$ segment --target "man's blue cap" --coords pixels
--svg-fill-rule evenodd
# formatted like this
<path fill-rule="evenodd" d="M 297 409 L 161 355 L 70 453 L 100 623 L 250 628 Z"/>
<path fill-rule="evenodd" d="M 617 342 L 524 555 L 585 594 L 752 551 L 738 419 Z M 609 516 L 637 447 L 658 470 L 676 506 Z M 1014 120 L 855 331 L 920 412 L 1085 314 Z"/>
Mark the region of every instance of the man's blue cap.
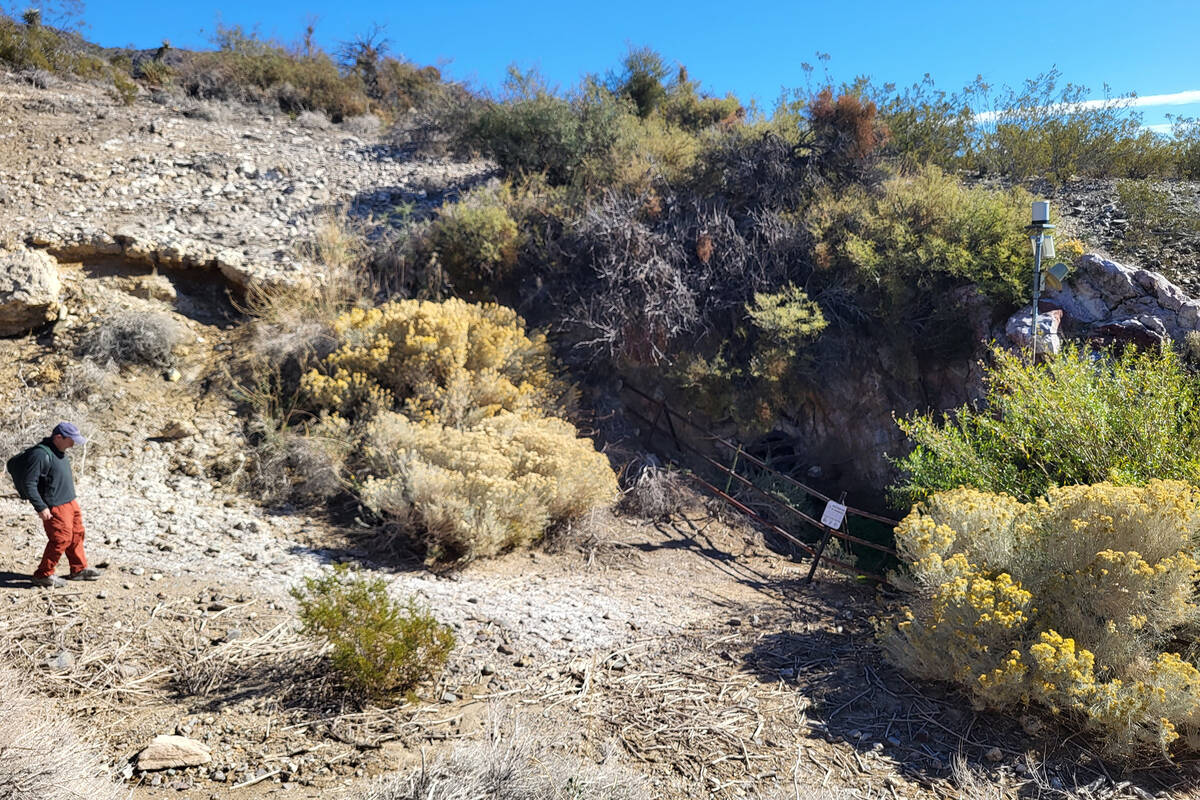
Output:
<path fill-rule="evenodd" d="M 86 443 L 86 440 L 76 425 L 70 422 L 63 421 L 57 424 L 53 430 L 52 435 L 60 435 L 64 437 L 72 439 L 76 444 L 81 445 Z"/>

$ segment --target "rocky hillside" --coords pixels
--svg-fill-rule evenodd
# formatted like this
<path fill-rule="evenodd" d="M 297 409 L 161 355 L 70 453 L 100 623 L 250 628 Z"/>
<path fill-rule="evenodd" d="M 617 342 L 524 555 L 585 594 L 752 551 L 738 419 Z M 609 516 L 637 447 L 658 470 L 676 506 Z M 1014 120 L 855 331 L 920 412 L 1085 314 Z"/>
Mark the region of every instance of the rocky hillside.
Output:
<path fill-rule="evenodd" d="M 27 243 L 61 259 L 76 261 L 119 257 L 139 266 L 214 270 L 235 286 L 244 287 L 252 281 L 276 282 L 304 279 L 303 245 L 310 240 L 322 215 L 345 213 L 357 218 L 418 212 L 488 174 L 487 164 L 413 158 L 381 141 L 377 131 L 332 126 L 317 113 L 294 118 L 233 104 L 205 104 L 166 94 L 129 106 L 116 105 L 103 87 L 81 83 L 59 84 L 45 90 L 0 72 L 0 239 Z"/>

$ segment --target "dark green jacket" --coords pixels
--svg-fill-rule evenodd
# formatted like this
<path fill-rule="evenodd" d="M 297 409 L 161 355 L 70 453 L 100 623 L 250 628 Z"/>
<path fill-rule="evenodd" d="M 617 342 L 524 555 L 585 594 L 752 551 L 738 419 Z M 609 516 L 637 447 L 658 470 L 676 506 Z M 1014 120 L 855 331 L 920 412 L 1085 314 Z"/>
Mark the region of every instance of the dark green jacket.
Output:
<path fill-rule="evenodd" d="M 24 492 L 37 512 L 70 502 L 76 498 L 70 463 L 66 453 L 55 448 L 50 437 L 41 442 L 46 448 L 34 447 L 27 461 L 27 470 L 23 480 Z"/>

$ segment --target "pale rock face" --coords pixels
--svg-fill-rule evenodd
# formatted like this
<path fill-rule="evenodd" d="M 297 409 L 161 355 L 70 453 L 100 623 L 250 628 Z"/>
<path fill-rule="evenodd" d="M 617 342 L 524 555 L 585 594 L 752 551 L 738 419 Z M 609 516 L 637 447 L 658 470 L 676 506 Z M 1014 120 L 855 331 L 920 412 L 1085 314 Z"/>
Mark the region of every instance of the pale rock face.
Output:
<path fill-rule="evenodd" d="M 1128 341 L 1143 347 L 1170 339 L 1179 342 L 1188 332 L 1200 329 L 1200 300 L 1190 298 L 1185 292 L 1158 273 L 1128 267 L 1093 254 L 1081 256 L 1063 288 L 1043 294 L 1044 300 L 1061 308 L 1065 332 L 1087 337 Z M 1026 321 L 1025 336 L 1027 341 L 1029 315 L 1027 309 L 1017 313 L 1008 323 L 1011 330 L 1022 327 L 1015 320 L 1023 315 Z M 1015 334 L 1010 330 L 1008 338 L 1016 344 L 1022 344 L 1020 330 Z"/>
<path fill-rule="evenodd" d="M 60 285 L 56 261 L 44 252 L 19 246 L 11 250 L 0 249 L 0 336 L 21 335 L 58 318 Z"/>
<path fill-rule="evenodd" d="M 1059 332 L 1063 311 L 1057 310 L 1043 311 L 1037 315 L 1038 347 L 1039 352 L 1053 355 L 1061 352 L 1062 340 Z M 1010 317 L 1006 324 L 1006 334 L 1013 343 L 1024 348 L 1032 348 L 1033 340 L 1032 336 L 1033 324 L 1032 306 L 1027 306 Z"/>
<path fill-rule="evenodd" d="M 193 766 L 208 763 L 211 759 L 210 748 L 204 743 L 181 736 L 173 735 L 158 735 L 138 754 L 137 765 L 139 770 L 146 771 Z"/>

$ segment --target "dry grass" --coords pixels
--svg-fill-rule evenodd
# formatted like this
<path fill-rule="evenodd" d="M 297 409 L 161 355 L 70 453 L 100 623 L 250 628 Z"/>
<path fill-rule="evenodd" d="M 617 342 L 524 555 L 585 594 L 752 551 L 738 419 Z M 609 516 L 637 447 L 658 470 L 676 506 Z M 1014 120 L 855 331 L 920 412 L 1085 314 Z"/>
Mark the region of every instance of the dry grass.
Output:
<path fill-rule="evenodd" d="M 12 800 L 77 800 L 84 797 L 94 800 L 117 800 L 125 795 L 120 785 L 113 782 L 95 750 L 78 735 L 67 719 L 60 715 L 46 698 L 34 696 L 23 688 L 29 681 L 11 667 L 0 667 L 0 705 L 4 710 L 0 718 L 0 796 Z"/>
<path fill-rule="evenodd" d="M 600 764 L 590 763 L 553 752 L 548 744 L 556 738 L 549 735 L 539 737 L 522 730 L 516 730 L 507 738 L 501 737 L 496 727 L 489 742 L 458 747 L 446 757 L 407 775 L 384 778 L 371 785 L 357 800 L 531 800 L 639 800 L 647 795 L 643 782 L 637 775 L 619 766 L 611 755 Z"/>
<path fill-rule="evenodd" d="M 623 491 L 620 506 L 622 510 L 649 519 L 657 519 L 678 513 L 683 507 L 687 498 L 685 486 L 678 473 L 667 467 L 645 461 L 630 466 L 629 470 L 635 474 Z"/>

